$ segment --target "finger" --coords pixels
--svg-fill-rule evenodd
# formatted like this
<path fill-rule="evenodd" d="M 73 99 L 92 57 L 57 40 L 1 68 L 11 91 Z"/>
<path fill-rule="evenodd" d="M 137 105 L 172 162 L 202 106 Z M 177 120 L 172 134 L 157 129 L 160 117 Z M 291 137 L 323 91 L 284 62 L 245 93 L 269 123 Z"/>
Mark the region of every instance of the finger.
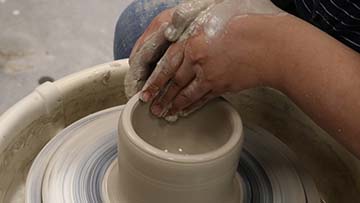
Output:
<path fill-rule="evenodd" d="M 213 3 L 214 3 L 214 0 L 194 0 L 189 2 L 183 3 L 177 6 L 172 18 L 172 22 L 166 30 L 165 35 L 168 40 L 172 42 L 177 41 L 178 39 L 184 31 L 190 24 L 199 14 L 199 13 L 207 8 Z"/>
<path fill-rule="evenodd" d="M 170 44 L 167 40 L 164 34 L 164 30 L 165 30 L 168 24 L 169 23 L 163 23 L 159 28 L 157 31 L 146 37 L 145 36 L 146 40 L 142 43 L 142 39 L 139 39 L 136 44 L 132 51 L 132 53 L 130 56 L 130 65 L 136 64 L 145 65 L 155 62 L 159 59 Z"/>
<path fill-rule="evenodd" d="M 153 99 L 175 74 L 183 60 L 184 44 L 182 43 L 175 43 L 170 46 L 164 55 L 160 60 L 149 78 L 146 82 L 142 90 L 140 97 L 145 103 Z"/>
<path fill-rule="evenodd" d="M 138 52 L 140 48 L 144 43 L 145 42 L 144 38 L 146 38 L 143 36 L 147 34 L 147 32 L 145 31 L 142 36 L 139 37 L 136 42 L 132 49 L 131 54 L 130 52 L 130 57 L 129 57 L 130 59 L 133 58 L 134 55 Z"/>
<path fill-rule="evenodd" d="M 185 117 L 194 112 L 198 110 L 204 106 L 207 103 L 211 100 L 217 97 L 217 94 L 215 94 L 211 92 L 209 92 L 204 96 L 193 104 L 189 106 L 180 112 L 180 116 Z"/>
<path fill-rule="evenodd" d="M 169 43 L 165 37 L 163 33 L 167 25 L 168 24 L 163 24 L 157 32 L 153 33 L 137 52 L 132 54 L 129 61 L 130 68 L 125 78 L 125 92 L 128 97 L 130 97 L 137 93 L 144 85 L 146 80 L 152 71 L 151 65 L 160 58 L 169 45 Z M 132 50 L 137 49 L 136 47 Z"/>
<path fill-rule="evenodd" d="M 196 78 L 176 96 L 172 104 L 172 106 L 168 113 L 171 115 L 175 115 L 175 114 L 191 105 L 202 97 L 210 91 L 210 88 L 202 83 L 198 78 Z"/>
<path fill-rule="evenodd" d="M 131 54 L 132 55 L 134 55 L 142 46 L 149 38 L 150 35 L 155 32 L 160 30 L 160 34 L 164 34 L 164 29 L 160 28 L 159 30 L 159 27 L 163 26 L 167 27 L 172 18 L 172 16 L 175 10 L 175 8 L 170 8 L 172 9 L 168 9 L 160 13 L 148 26 L 144 32 L 139 38 L 133 47 Z"/>
<path fill-rule="evenodd" d="M 156 98 L 152 105 L 151 110 L 153 114 L 159 116 L 164 115 L 164 113 L 168 111 L 168 108 L 172 107 L 170 105 L 172 101 L 178 93 L 194 79 L 195 75 L 195 73 L 191 67 L 191 62 L 185 59 L 184 60 L 184 61 L 178 70 L 173 78 L 169 81 L 168 86 L 165 91 L 162 91 L 160 95 Z"/>

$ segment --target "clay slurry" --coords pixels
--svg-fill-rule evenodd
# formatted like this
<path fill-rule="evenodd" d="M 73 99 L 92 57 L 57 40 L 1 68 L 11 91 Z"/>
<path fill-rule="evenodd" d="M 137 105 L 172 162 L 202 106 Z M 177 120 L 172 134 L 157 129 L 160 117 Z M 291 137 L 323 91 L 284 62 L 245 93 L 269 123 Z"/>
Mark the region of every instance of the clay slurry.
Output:
<path fill-rule="evenodd" d="M 174 123 L 170 123 L 162 119 L 157 118 L 150 113 L 148 104 L 139 103 L 139 107 L 135 109 L 132 119 L 133 126 L 135 131 L 139 137 L 149 144 L 157 148 L 166 152 L 178 154 L 191 155 L 206 153 L 217 149 L 223 145 L 229 140 L 232 129 L 231 124 L 226 111 L 221 107 L 221 103 L 216 102 L 212 102 L 202 109 L 185 118 L 180 119 Z"/>

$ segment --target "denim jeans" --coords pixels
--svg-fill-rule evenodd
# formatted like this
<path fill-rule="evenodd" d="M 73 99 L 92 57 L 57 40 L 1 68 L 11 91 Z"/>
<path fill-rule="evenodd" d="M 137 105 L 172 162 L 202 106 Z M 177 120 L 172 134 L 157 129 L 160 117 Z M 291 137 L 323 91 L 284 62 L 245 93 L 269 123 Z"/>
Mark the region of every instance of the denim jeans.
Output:
<path fill-rule="evenodd" d="M 116 60 L 126 58 L 128 58 L 131 52 L 132 48 L 135 44 L 137 40 L 145 30 L 152 20 L 155 17 L 161 12 L 166 9 L 176 6 L 181 0 L 135 0 L 126 8 L 120 16 L 117 22 L 115 31 L 114 42 L 114 59 Z"/>

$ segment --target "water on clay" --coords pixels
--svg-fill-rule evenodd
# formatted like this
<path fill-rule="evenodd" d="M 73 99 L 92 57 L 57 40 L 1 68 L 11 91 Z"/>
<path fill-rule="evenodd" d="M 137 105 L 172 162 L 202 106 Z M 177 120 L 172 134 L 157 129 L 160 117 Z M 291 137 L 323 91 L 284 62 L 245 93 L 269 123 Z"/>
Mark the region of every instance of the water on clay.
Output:
<path fill-rule="evenodd" d="M 206 153 L 217 149 L 223 145 L 229 140 L 232 131 L 231 122 L 228 117 L 227 112 L 216 103 L 207 106 L 207 110 L 200 109 L 197 113 L 193 114 L 188 117 L 182 118 L 174 123 L 167 122 L 163 119 L 158 119 L 149 112 L 148 104 L 140 103 L 138 107 L 134 111 L 132 121 L 135 132 L 146 142 L 155 147 L 166 152 L 178 154 L 190 155 Z M 213 111 L 217 112 L 215 118 L 213 113 Z M 143 114 L 147 111 L 146 115 Z M 146 126 L 152 126 L 150 128 Z"/>

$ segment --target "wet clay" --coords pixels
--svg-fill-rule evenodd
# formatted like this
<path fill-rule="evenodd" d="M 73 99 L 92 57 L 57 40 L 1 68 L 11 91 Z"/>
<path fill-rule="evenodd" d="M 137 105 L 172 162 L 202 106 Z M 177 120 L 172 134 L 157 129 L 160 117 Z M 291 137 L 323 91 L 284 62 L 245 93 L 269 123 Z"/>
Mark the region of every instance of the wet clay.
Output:
<path fill-rule="evenodd" d="M 217 203 L 221 202 L 228 203 L 239 203 L 242 196 L 239 187 L 234 184 L 236 171 L 240 156 L 241 148 L 243 141 L 243 129 L 240 117 L 233 107 L 224 99 L 216 99 L 200 111 L 174 124 L 170 124 L 163 120 L 152 116 L 149 110 L 149 104 L 145 104 L 139 100 L 139 93 L 128 101 L 119 119 L 118 154 L 119 178 L 120 185 L 119 192 L 128 203 L 163 203 L 167 202 L 178 203 Z"/>
<path fill-rule="evenodd" d="M 164 153 L 172 159 L 156 159 L 159 154 L 146 154 L 141 157 L 142 151 L 137 149 L 138 145 L 132 145 L 125 151 L 127 141 L 120 136 L 119 143 L 119 153 L 116 154 L 116 119 L 122 107 L 102 111 L 82 119 L 67 128 L 52 139 L 37 157 L 30 171 L 27 189 L 33 189 L 27 192 L 27 197 L 36 197 L 36 188 L 42 188 L 42 195 L 46 202 L 96 202 L 146 203 L 179 202 L 191 202 L 238 203 L 249 202 L 250 198 L 263 199 L 259 202 L 268 202 L 272 200 L 277 203 L 319 203 L 319 197 L 312 181 L 296 164 L 294 154 L 284 145 L 266 131 L 255 126 L 249 126 L 245 127 L 246 138 L 238 172 L 243 175 L 233 179 L 232 168 L 226 160 L 230 151 L 212 159 L 200 159 L 194 162 L 190 160 L 196 155 L 187 155 Z M 216 189 L 210 195 L 200 189 L 217 182 Z M 226 195 L 219 198 L 215 192 L 222 188 Z M 181 161 L 174 155 L 179 155 L 189 159 Z M 220 184 L 224 177 L 230 184 Z M 225 185 L 233 186 L 232 190 L 227 190 Z M 186 190 L 190 190 L 191 195 L 186 195 Z M 251 190 L 260 191 L 251 195 Z M 32 203 L 41 201 L 32 200 L 27 202 Z M 145 187 L 150 183 L 150 191 Z M 134 195 L 133 200 L 126 199 Z M 225 171 L 230 168 L 230 175 Z M 47 158 L 51 158 L 48 162 L 43 160 Z M 115 159 L 118 155 L 120 163 Z M 262 172 L 267 178 L 261 177 Z M 233 191 L 238 191 L 232 197 Z M 235 151 L 235 155 L 241 152 Z M 160 186 L 161 192 L 157 191 Z M 133 155 L 132 150 L 137 153 Z M 256 186 L 258 182 L 261 186 Z M 145 200 L 141 198 L 145 196 Z"/>

